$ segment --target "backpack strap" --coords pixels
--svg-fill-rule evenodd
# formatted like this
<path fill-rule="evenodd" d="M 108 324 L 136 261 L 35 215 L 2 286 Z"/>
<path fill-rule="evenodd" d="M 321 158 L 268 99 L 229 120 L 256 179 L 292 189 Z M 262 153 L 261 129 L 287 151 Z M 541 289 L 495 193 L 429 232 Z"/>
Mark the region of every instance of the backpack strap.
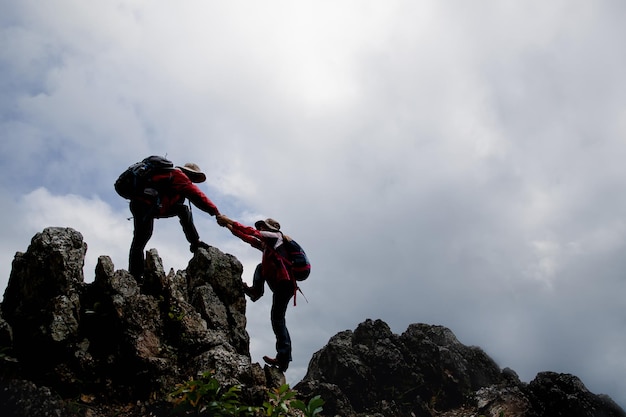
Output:
<path fill-rule="evenodd" d="M 296 301 L 298 289 L 304 297 L 304 295 L 300 289 L 294 276 L 290 269 L 292 265 L 291 261 L 277 250 L 279 248 L 276 248 L 275 251 L 281 260 L 286 270 L 293 285 L 293 292 L 294 308 L 297 304 Z M 289 242 L 291 239 L 285 236 L 283 232 L 279 231 L 283 239 L 283 243 L 279 247 L 285 245 L 285 242 Z"/>
<path fill-rule="evenodd" d="M 304 297 L 305 300 L 308 304 L 308 300 L 299 286 L 296 283 L 296 289 L 301 293 L 302 297 Z M 296 295 L 296 291 L 294 291 L 294 307 L 296 304 L 295 299 Z"/>
<path fill-rule="evenodd" d="M 298 305 L 297 304 L 297 292 L 299 291 L 304 298 L 308 304 L 308 300 L 302 291 L 297 282 L 292 272 L 289 271 L 292 265 L 291 261 L 285 256 L 282 254 L 280 252 L 277 248 L 273 248 L 274 251 L 280 259 L 284 266 L 293 285 L 293 292 L 294 306 Z M 279 231 L 283 239 L 283 243 L 279 247 L 284 245 L 284 242 L 290 242 L 292 239 L 282 233 L 284 232 Z"/>

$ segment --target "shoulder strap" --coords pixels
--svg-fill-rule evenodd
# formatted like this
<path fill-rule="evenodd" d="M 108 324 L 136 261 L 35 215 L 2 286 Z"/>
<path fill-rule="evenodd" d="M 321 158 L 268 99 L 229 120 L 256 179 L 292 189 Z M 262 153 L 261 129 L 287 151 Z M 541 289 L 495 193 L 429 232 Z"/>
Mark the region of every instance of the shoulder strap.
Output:
<path fill-rule="evenodd" d="M 285 265 L 288 274 L 291 282 L 292 282 L 294 290 L 293 296 L 294 302 L 294 306 L 298 305 L 296 301 L 297 295 L 298 290 L 304 298 L 308 304 L 308 300 L 304 294 L 299 286 L 297 281 L 291 272 L 289 272 L 289 268 L 292 264 L 290 260 L 280 252 L 277 248 L 273 248 L 274 251 Z M 293 240 L 288 236 L 284 235 L 284 233 L 279 231 L 283 239 L 283 246 L 285 242 L 290 242 Z"/>

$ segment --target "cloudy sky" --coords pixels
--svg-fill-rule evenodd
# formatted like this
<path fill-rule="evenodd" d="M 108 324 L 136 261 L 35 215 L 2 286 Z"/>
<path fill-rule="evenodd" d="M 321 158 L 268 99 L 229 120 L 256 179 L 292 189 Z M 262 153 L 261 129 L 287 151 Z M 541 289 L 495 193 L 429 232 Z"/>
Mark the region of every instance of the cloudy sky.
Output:
<path fill-rule="evenodd" d="M 575 374 L 594 393 L 606 393 L 626 408 L 626 49 L 626 3 L 620 0 L 348 1 L 156 1 L 0 0 L 0 227 L 0 286 L 5 289 L 15 252 L 26 250 L 33 235 L 49 226 L 69 226 L 81 232 L 89 246 L 84 277 L 90 283 L 98 255 L 109 255 L 118 269 L 126 269 L 132 230 L 127 203 L 114 193 L 113 182 L 128 165 L 151 154 L 166 155 L 179 165 L 193 160 L 209 175 L 202 188 L 224 214 L 248 224 L 261 217 L 274 217 L 305 247 L 313 263 L 313 275 L 302 287 L 306 297 L 286 315 L 294 344 L 294 360 L 287 375 L 292 386 L 303 377 L 310 358 L 337 332 L 354 328 L 366 318 L 385 320 L 396 334 L 417 322 L 448 326 L 464 344 L 481 346 L 501 367 L 512 367 L 526 383 L 542 370 Z M 191 255 L 177 219 L 158 220 L 148 248 L 157 248 L 166 269 L 185 269 Z M 195 209 L 197 226 L 204 241 L 238 257 L 245 267 L 243 280 L 249 281 L 260 254 L 216 225 L 213 218 Z M 270 296 L 248 306 L 248 328 L 254 362 L 275 351 L 269 320 Z"/>

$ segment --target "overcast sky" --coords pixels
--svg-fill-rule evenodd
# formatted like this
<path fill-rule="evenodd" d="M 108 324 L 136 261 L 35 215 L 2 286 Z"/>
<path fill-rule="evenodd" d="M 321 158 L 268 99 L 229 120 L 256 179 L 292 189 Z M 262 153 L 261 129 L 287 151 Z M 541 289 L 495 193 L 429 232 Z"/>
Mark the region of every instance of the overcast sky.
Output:
<path fill-rule="evenodd" d="M 293 386 L 303 377 L 310 357 L 340 330 L 353 329 L 366 318 L 385 320 L 396 334 L 419 322 L 448 326 L 464 344 L 481 346 L 502 368 L 511 367 L 527 383 L 541 370 L 575 374 L 594 393 L 606 393 L 626 409 L 626 235 L 626 3 L 620 0 L 433 1 L 156 1 L 0 0 L 0 227 L 0 288 L 5 289 L 15 252 L 25 252 L 34 234 L 49 226 L 69 226 L 81 232 L 88 246 L 84 280 L 92 282 L 97 256 L 109 254 L 118 269 L 126 269 L 132 228 L 126 201 L 114 193 L 113 182 L 127 166 L 151 154 L 166 155 L 177 164 L 195 161 L 209 176 L 201 188 L 228 216 L 248 224 L 265 217 L 275 217 L 306 249 L 313 263 L 313 275 L 301 286 L 307 298 L 288 310 L 287 319 L 294 345 L 294 361 L 286 375 Z M 198 209 L 193 211 L 202 240 L 241 259 L 248 284 L 260 255 Z M 177 219 L 158 220 L 148 248 L 157 248 L 166 269 L 185 269 L 191 255 Z M 270 296 L 247 307 L 253 362 L 275 352 L 269 318 Z"/>

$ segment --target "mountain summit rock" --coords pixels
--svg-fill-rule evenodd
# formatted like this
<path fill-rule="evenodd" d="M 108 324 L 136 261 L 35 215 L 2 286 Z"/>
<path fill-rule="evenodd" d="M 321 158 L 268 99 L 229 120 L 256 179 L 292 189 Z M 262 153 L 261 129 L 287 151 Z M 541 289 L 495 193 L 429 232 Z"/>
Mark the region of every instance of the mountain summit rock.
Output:
<path fill-rule="evenodd" d="M 0 415 L 44 415 L 43 410 L 56 407 L 60 400 L 88 399 L 84 410 L 98 404 L 111 405 L 141 402 L 171 409 L 171 405 L 164 402 L 167 393 L 173 391 L 176 384 L 196 377 L 204 371 L 214 371 L 214 377 L 224 385 L 241 385 L 243 400 L 260 403 L 267 386 L 278 386 L 285 379 L 271 368 L 251 363 L 245 313 L 246 304 L 241 283 L 242 265 L 234 256 L 224 254 L 215 248 L 198 250 L 185 270 L 166 274 L 156 250 L 148 251 L 144 281 L 139 283 L 125 270 L 117 270 L 108 256 L 99 256 L 93 283 L 84 283 L 82 270 L 87 247 L 80 233 L 70 228 L 48 228 L 33 237 L 27 252 L 16 254 L 1 308 L 0 338 L 3 348 L 0 388 Z M 69 415 L 66 409 L 58 415 Z M 41 410 L 32 409 L 41 403 Z"/>
<path fill-rule="evenodd" d="M 294 387 L 305 397 L 317 393 L 327 400 L 324 410 L 330 415 L 353 416 L 431 416 L 447 417 L 460 416 L 576 417 L 625 416 L 624 411 L 608 397 L 591 393 L 578 378 L 572 375 L 547 372 L 541 373 L 529 384 L 522 383 L 515 372 L 508 368 L 502 370 L 481 348 L 462 345 L 447 327 L 424 324 L 411 324 L 402 335 L 393 334 L 384 321 L 367 319 L 353 331 L 344 331 L 332 337 L 326 346 L 314 354 L 304 379 Z"/>
<path fill-rule="evenodd" d="M 0 416 L 5 417 L 46 416 L 119 417 L 170 416 L 173 409 L 166 396 L 178 384 L 210 371 L 223 386 L 239 385 L 241 404 L 262 405 L 268 390 L 285 384 L 285 376 L 275 368 L 251 362 L 245 312 L 246 305 L 241 278 L 243 267 L 236 258 L 213 247 L 197 250 L 185 270 L 165 272 L 156 249 L 148 250 L 145 277 L 138 283 L 125 269 L 116 270 L 109 256 L 99 256 L 93 282 L 84 283 L 83 268 L 87 246 L 78 230 L 50 227 L 35 235 L 25 253 L 16 253 L 0 310 Z M 549 417 L 568 416 L 626 417 L 624 411 L 607 396 L 592 394 L 574 375 L 543 372 L 528 384 L 521 382 L 513 370 L 501 368 L 479 348 L 464 346 L 446 327 L 414 323 L 401 335 L 393 334 L 384 321 L 367 319 L 354 330 L 346 330 L 332 337 L 324 347 L 313 355 L 305 378 L 294 387 L 303 401 L 320 394 L 325 401 L 323 416 L 492 416 Z"/>

